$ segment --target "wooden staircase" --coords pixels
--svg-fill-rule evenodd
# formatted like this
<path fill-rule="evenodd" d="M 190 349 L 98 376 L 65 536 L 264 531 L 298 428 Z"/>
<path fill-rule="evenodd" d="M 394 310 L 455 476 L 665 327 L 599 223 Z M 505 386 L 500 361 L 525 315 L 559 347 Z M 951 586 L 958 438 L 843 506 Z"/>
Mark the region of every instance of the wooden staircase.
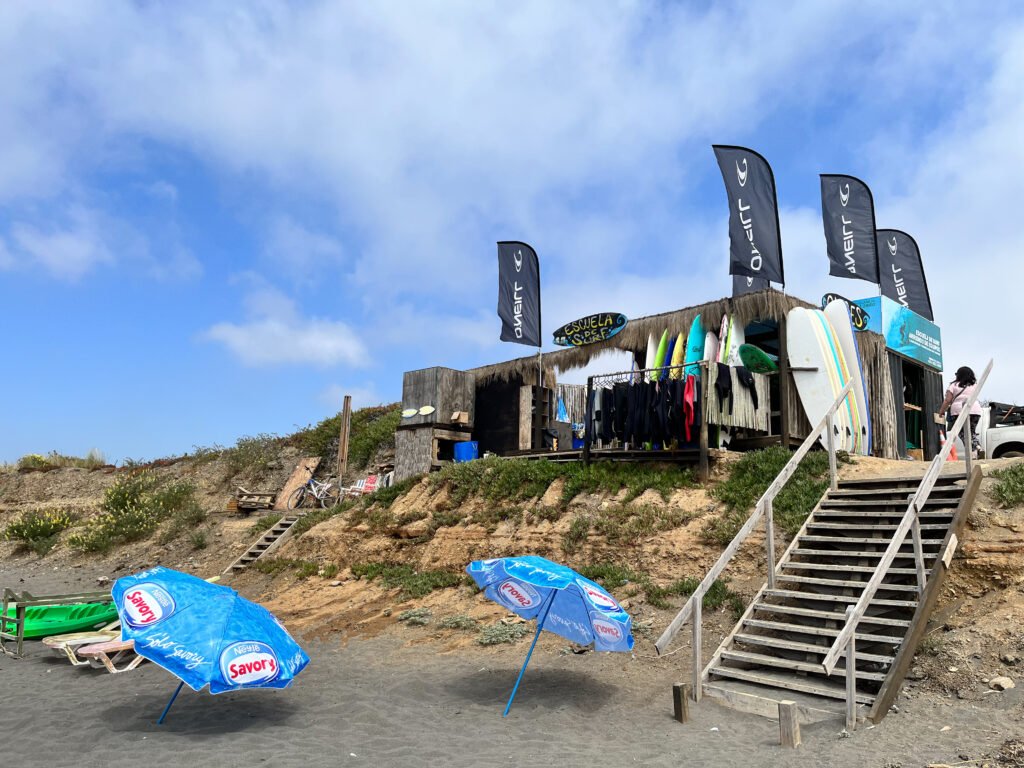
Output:
<path fill-rule="evenodd" d="M 233 574 L 238 573 L 260 558 L 275 550 L 289 538 L 292 534 L 291 530 L 295 523 L 302 517 L 303 513 L 293 513 L 283 517 L 269 529 L 265 531 L 255 543 L 222 573 L 227 574 Z"/>
<path fill-rule="evenodd" d="M 774 588 L 764 585 L 703 672 L 702 693 L 738 709 L 777 718 L 779 700 L 795 700 L 805 721 L 833 717 L 845 711 L 846 687 L 845 659 L 827 676 L 821 663 L 845 623 L 845 607 L 855 604 L 862 594 L 922 478 L 843 480 L 821 500 L 776 566 Z M 887 714 L 910 665 L 981 483 L 981 469 L 975 468 L 969 477 L 961 473 L 940 475 L 919 517 L 927 585 L 919 594 L 912 537 L 907 537 L 856 631 L 856 699 L 859 714 L 877 722 Z"/>

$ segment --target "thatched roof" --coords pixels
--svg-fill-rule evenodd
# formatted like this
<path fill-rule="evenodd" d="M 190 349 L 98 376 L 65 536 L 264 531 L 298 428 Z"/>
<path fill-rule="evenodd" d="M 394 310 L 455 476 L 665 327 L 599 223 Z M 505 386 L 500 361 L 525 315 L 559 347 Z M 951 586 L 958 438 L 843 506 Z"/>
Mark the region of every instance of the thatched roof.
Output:
<path fill-rule="evenodd" d="M 630 320 L 621 332 L 609 340 L 577 348 L 570 348 L 544 353 L 545 378 L 550 381 L 554 369 L 567 370 L 581 367 L 608 350 L 624 350 L 643 356 L 646 352 L 648 338 L 652 333 L 658 338 L 666 328 L 679 332 L 687 333 L 695 316 L 700 312 L 704 326 L 716 330 L 720 325 L 723 315 L 731 313 L 745 325 L 757 320 L 778 321 L 794 307 L 816 308 L 811 304 L 773 289 L 769 289 L 732 298 L 726 298 L 691 307 Z M 495 379 L 506 381 L 515 378 L 536 379 L 537 359 L 536 354 L 504 362 L 471 369 L 479 385 Z"/>

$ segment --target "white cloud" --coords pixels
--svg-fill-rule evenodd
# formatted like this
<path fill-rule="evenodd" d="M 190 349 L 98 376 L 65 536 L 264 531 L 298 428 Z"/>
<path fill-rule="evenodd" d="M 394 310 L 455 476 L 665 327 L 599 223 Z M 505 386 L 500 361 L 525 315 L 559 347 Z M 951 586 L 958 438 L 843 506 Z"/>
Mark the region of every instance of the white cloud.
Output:
<path fill-rule="evenodd" d="M 2 237 L 0 239 L 0 270 L 14 269 L 16 262 L 15 258 L 11 253 Z"/>
<path fill-rule="evenodd" d="M 344 397 L 347 395 L 352 397 L 352 408 L 356 409 L 384 404 L 389 401 L 379 393 L 373 382 L 369 382 L 365 385 L 351 386 L 345 386 L 338 384 L 331 384 L 318 394 L 318 400 L 331 409 L 340 411 L 343 405 Z"/>
<path fill-rule="evenodd" d="M 290 217 L 281 215 L 275 218 L 270 227 L 265 249 L 266 256 L 293 277 L 306 278 L 318 271 L 322 276 L 328 268 L 336 275 L 338 265 L 344 262 L 344 249 L 336 239 L 303 226 Z"/>
<path fill-rule="evenodd" d="M 293 301 L 283 294 L 270 287 L 249 292 L 245 299 L 247 321 L 242 323 L 221 322 L 214 325 L 202 334 L 205 339 L 221 343 L 244 364 L 254 367 L 294 363 L 325 367 L 343 364 L 353 367 L 362 367 L 368 365 L 368 352 L 356 332 L 347 323 L 319 318 L 307 318 L 300 316 Z"/>
<path fill-rule="evenodd" d="M 112 263 L 114 257 L 104 240 L 98 216 L 94 211 L 75 205 L 70 209 L 66 226 L 44 227 L 26 223 L 17 223 L 11 227 L 11 237 L 17 248 L 31 260 L 39 264 L 55 277 L 71 281 L 77 280 L 97 266 Z"/>

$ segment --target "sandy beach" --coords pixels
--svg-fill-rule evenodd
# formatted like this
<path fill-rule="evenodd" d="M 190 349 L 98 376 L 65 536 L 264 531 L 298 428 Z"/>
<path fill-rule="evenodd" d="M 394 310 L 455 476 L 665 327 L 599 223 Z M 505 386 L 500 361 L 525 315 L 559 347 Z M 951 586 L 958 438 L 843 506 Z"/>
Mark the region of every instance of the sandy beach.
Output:
<path fill-rule="evenodd" d="M 1024 733 L 1022 688 L 974 701 L 899 701 L 899 710 L 876 727 L 865 725 L 846 738 L 838 721 L 803 726 L 804 745 L 795 751 L 778 747 L 777 723 L 726 709 L 709 700 L 693 707 L 693 720 L 684 726 L 672 720 L 670 684 L 686 672 L 678 657 L 656 660 L 619 654 L 567 653 L 564 640 L 546 634 L 541 640 L 509 718 L 500 715 L 526 648 L 525 644 L 448 653 L 412 629 L 367 640 L 307 642 L 311 664 L 287 691 L 248 691 L 217 696 L 183 690 L 163 726 L 154 724 L 178 680 L 149 662 L 121 677 L 90 668 L 74 668 L 33 643 L 26 659 L 0 658 L 5 763 L 20 766 L 125 766 L 142 764 L 207 766 L 327 766 L 350 765 L 407 766 L 775 765 L 784 766 L 923 766 L 935 763 L 957 764 L 995 751 L 1007 738 Z"/>

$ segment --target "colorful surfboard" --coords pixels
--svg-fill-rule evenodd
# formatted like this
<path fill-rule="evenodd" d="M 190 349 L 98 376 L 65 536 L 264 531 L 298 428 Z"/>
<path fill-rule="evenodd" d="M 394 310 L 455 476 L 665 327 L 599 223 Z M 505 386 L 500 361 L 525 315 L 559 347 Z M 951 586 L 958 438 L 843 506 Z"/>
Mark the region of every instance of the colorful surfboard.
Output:
<path fill-rule="evenodd" d="M 699 374 L 699 366 L 695 364 L 703 359 L 706 334 L 699 312 L 692 321 L 687 338 L 685 357 L 684 361 L 686 365 L 684 371 L 686 376 Z"/>
<path fill-rule="evenodd" d="M 673 367 L 670 372 L 670 378 L 674 379 L 678 379 L 682 378 L 682 368 L 676 366 L 682 366 L 685 360 L 686 348 L 686 337 L 684 333 L 680 332 L 676 337 L 673 352 L 670 359 L 670 363 Z"/>
<path fill-rule="evenodd" d="M 768 353 L 753 345 L 749 344 L 744 344 L 739 347 L 739 356 L 742 363 L 747 369 L 753 372 L 765 374 L 778 371 L 777 357 Z"/>

